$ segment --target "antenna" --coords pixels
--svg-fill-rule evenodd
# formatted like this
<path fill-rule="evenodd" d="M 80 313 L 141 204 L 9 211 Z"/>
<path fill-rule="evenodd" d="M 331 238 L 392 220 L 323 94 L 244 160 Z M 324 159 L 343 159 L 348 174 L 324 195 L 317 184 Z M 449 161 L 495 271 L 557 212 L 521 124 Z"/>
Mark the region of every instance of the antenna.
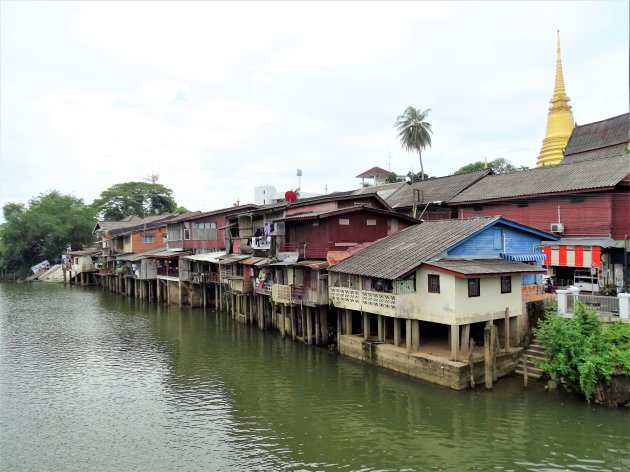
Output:
<path fill-rule="evenodd" d="M 298 180 L 298 189 L 301 189 L 301 185 L 302 169 L 297 169 L 296 176 L 297 174 Z"/>
<path fill-rule="evenodd" d="M 159 179 L 159 174 L 152 173 L 147 177 L 143 178 L 142 180 L 153 183 L 156 183 Z"/>

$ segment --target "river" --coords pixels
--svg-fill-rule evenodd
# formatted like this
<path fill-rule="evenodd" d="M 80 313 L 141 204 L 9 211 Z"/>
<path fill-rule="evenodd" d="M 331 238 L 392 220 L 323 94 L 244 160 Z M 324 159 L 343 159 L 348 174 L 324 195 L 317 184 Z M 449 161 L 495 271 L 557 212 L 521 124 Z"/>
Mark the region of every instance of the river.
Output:
<path fill-rule="evenodd" d="M 586 404 L 560 392 L 548 393 L 537 383 L 523 390 L 521 378 L 502 379 L 492 390 L 451 391 L 338 356 L 334 353 L 281 338 L 277 333 L 235 323 L 229 316 L 209 310 L 181 308 L 145 302 L 91 288 L 45 284 L 0 284 L 0 469 L 4 471 L 273 471 L 277 470 L 410 471 L 438 470 L 563 471 L 630 471 L 630 411 Z"/>

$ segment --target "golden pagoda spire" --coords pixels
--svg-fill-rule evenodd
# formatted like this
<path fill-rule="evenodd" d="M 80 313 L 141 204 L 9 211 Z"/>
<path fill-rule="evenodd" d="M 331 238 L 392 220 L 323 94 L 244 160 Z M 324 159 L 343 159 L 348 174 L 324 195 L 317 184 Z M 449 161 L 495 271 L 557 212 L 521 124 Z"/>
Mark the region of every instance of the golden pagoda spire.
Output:
<path fill-rule="evenodd" d="M 548 112 L 546 133 L 536 166 L 555 165 L 559 164 L 563 157 L 564 150 L 575 125 L 571 107 L 568 103 L 570 100 L 566 93 L 562 69 L 560 50 L 560 36 L 558 30 L 557 37 L 557 51 L 555 83 L 553 96 L 550 101 L 551 105 Z"/>

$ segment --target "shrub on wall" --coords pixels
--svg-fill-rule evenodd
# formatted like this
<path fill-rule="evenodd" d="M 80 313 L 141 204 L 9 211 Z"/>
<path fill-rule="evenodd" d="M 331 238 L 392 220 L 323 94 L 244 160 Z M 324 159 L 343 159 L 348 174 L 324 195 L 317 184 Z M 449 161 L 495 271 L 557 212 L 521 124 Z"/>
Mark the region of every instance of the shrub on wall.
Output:
<path fill-rule="evenodd" d="M 589 402 L 601 381 L 608 383 L 614 374 L 623 373 L 630 376 L 630 325 L 621 322 L 603 323 L 597 317 L 595 310 L 576 302 L 573 318 L 564 318 L 559 316 L 556 309 L 549 310 L 546 317 L 540 321 L 534 331 L 536 336 L 544 345 L 551 356 L 550 360 L 541 364 L 542 369 L 552 377 L 568 383 L 582 392 Z"/>

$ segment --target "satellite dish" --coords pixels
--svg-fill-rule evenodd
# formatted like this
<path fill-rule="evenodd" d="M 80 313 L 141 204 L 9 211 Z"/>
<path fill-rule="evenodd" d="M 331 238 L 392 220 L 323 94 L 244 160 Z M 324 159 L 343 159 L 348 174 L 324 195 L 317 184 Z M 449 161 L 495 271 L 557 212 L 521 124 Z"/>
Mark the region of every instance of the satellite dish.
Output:
<path fill-rule="evenodd" d="M 285 200 L 290 203 L 294 203 L 297 199 L 297 196 L 295 192 L 293 191 L 288 191 L 286 192 L 285 193 Z"/>

